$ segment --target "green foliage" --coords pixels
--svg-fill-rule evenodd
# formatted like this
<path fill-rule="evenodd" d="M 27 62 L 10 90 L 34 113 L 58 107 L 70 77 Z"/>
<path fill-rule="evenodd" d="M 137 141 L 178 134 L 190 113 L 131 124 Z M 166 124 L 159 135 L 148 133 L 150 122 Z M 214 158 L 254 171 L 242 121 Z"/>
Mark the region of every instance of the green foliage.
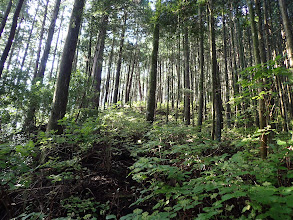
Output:
<path fill-rule="evenodd" d="M 67 217 L 75 219 L 92 219 L 92 220 L 96 219 L 97 215 L 93 214 L 96 213 L 97 209 L 100 209 L 100 214 L 104 214 L 109 208 L 109 206 L 105 205 L 99 203 L 94 201 L 94 198 L 82 199 L 78 197 L 72 196 L 68 198 L 61 201 L 62 206 L 67 210 Z"/>
<path fill-rule="evenodd" d="M 5 143 L 0 145 L 0 167 L 1 171 L 0 176 L 0 187 L 8 186 L 9 189 L 14 189 L 22 187 L 28 187 L 30 183 L 30 178 L 28 177 L 28 173 L 33 171 L 34 169 L 32 165 L 33 159 L 36 156 L 37 152 L 35 145 L 32 141 L 28 141 L 30 142 L 24 144 L 15 146 L 11 143 Z"/>
<path fill-rule="evenodd" d="M 134 149 L 133 155 L 140 155 L 136 163 L 131 167 L 133 179 L 142 183 L 141 196 L 131 205 L 140 207 L 152 203 L 152 210 L 135 209 L 133 213 L 127 215 L 122 219 L 183 219 L 192 216 L 198 219 L 263 219 L 267 218 L 278 219 L 289 219 L 293 211 L 292 206 L 288 204 L 292 199 L 292 173 L 288 167 L 284 166 L 284 158 L 292 158 L 293 154 L 289 147 L 292 142 L 279 140 L 266 161 L 258 159 L 258 153 L 255 149 L 254 145 L 258 139 L 256 139 L 257 135 L 239 140 L 234 143 L 226 142 L 219 144 L 206 137 L 200 136 L 193 130 L 185 127 L 185 132 L 179 127 L 166 126 L 160 127 L 155 127 L 147 134 L 148 140 L 140 149 Z"/>
<path fill-rule="evenodd" d="M 267 128 L 265 132 L 274 131 L 275 135 L 274 140 L 269 147 L 269 154 L 267 160 L 259 159 L 257 147 L 259 140 L 259 134 L 264 132 L 256 129 L 247 130 L 236 128 L 226 132 L 221 143 L 211 140 L 208 132 L 198 133 L 196 128 L 174 124 L 162 125 L 161 121 L 151 125 L 145 121 L 144 115 L 130 108 L 120 108 L 114 107 L 98 113 L 100 115 L 77 120 L 71 117 L 64 117 L 59 123 L 65 129 L 63 134 L 39 132 L 39 134 L 23 144 L 5 143 L 0 145 L 1 188 L 5 190 L 24 189 L 33 185 L 33 175 L 43 174 L 48 186 L 75 184 L 81 187 L 85 182 L 84 177 L 89 176 L 88 182 L 97 183 L 92 178 L 99 178 L 106 182 L 107 178 L 103 178 L 96 173 L 97 165 L 94 172 L 83 165 L 83 160 L 94 152 L 101 157 L 108 157 L 111 165 L 111 157 L 122 155 L 124 150 L 129 150 L 135 162 L 130 168 L 132 172 L 128 175 L 138 183 L 134 188 L 136 193 L 129 211 L 122 217 L 114 212 L 112 200 L 104 201 L 98 201 L 89 188 L 86 193 L 73 192 L 61 196 L 58 202 L 64 214 L 58 219 L 98 219 L 102 217 L 106 219 L 145 219 L 149 220 L 160 219 L 288 219 L 293 215 L 292 196 L 292 184 L 293 176 L 291 161 L 293 157 L 292 143 L 290 135 Z M 31 217 L 37 219 L 38 213 L 46 217 L 48 213 L 35 210 L 28 206 L 21 218 L 27 219 Z M 46 153 L 46 159 L 44 164 L 38 165 L 40 152 Z M 124 195 L 115 197 L 118 201 L 122 201 Z M 88 114 L 87 110 L 82 110 Z"/>

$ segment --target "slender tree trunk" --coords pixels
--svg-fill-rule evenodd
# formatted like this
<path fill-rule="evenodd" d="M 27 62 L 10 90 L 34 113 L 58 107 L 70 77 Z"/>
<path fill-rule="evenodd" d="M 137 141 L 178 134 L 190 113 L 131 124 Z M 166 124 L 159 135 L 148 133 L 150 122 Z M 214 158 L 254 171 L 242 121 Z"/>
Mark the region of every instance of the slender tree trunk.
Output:
<path fill-rule="evenodd" d="M 256 64 L 261 64 L 261 60 L 259 44 L 258 34 L 255 22 L 255 17 L 253 8 L 251 0 L 248 0 L 248 2 L 250 18 L 252 33 L 253 42 L 254 54 Z M 266 126 L 265 109 L 265 103 L 264 98 L 260 98 L 259 101 L 259 128 L 263 130 Z M 265 159 L 267 156 L 267 137 L 264 132 L 260 137 L 260 154 L 262 159 Z M 258 90 L 259 94 L 260 93 L 264 90 L 261 86 Z"/>
<path fill-rule="evenodd" d="M 198 8 L 199 14 L 199 26 L 200 30 L 199 45 L 199 75 L 199 100 L 198 117 L 197 126 L 199 127 L 199 131 L 201 131 L 201 128 L 203 120 L 204 101 L 204 58 L 204 33 L 203 29 L 202 12 L 202 6 L 199 6 L 199 10 Z"/>
<path fill-rule="evenodd" d="M 290 63 L 290 67 L 293 67 L 293 41 L 292 26 L 292 22 L 290 22 L 289 17 L 287 11 L 287 9 L 286 0 L 279 0 L 279 4 L 282 17 L 284 27 L 286 35 L 287 44 L 286 44 L 288 56 Z"/>
<path fill-rule="evenodd" d="M 265 33 L 265 39 L 267 51 L 267 60 L 271 60 L 272 59 L 271 38 L 271 26 L 269 16 L 268 8 L 268 4 L 269 4 L 267 0 L 263 0 L 264 19 Z"/>
<path fill-rule="evenodd" d="M 222 110 L 221 89 L 218 75 L 219 74 L 218 69 L 216 50 L 215 37 L 214 21 L 213 8 L 213 0 L 209 0 L 209 25 L 210 45 L 211 62 L 212 76 L 212 87 L 213 104 L 215 113 L 214 117 L 215 119 L 215 123 L 213 126 L 215 129 L 214 140 L 221 141 L 222 118 Z"/>
<path fill-rule="evenodd" d="M 17 24 L 20 12 L 21 12 L 21 9 L 25 0 L 19 0 L 16 7 L 13 18 L 12 26 L 11 27 L 10 32 L 7 43 L 6 44 L 5 48 L 1 56 L 0 63 L 0 78 L 2 77 L 2 73 L 4 68 L 5 63 L 12 45 L 15 35 Z"/>
<path fill-rule="evenodd" d="M 106 105 L 108 98 L 109 88 L 110 84 L 110 80 L 112 68 L 113 59 L 115 43 L 115 37 L 113 37 L 112 43 L 111 50 L 108 63 L 108 70 L 106 82 L 105 89 L 104 106 L 105 109 Z"/>
<path fill-rule="evenodd" d="M 19 42 L 22 42 L 20 41 L 23 39 L 19 38 L 21 28 L 22 30 L 21 24 L 24 19 L 22 17 L 21 21 L 20 21 L 17 29 L 15 35 L 12 46 L 11 47 L 11 51 L 9 53 L 9 57 L 7 63 L 7 68 L 5 68 L 9 71 L 13 56 L 14 56 L 14 52 L 16 47 Z"/>
<path fill-rule="evenodd" d="M 56 56 L 57 51 L 59 42 L 60 34 L 62 26 L 63 20 L 65 9 L 66 8 L 63 8 L 62 13 L 60 20 L 60 24 L 58 30 L 57 36 L 56 43 L 53 54 L 53 58 L 52 62 L 51 69 L 49 76 L 50 81 L 52 78 L 54 67 Z"/>
<path fill-rule="evenodd" d="M 52 41 L 54 33 L 56 22 L 58 15 L 61 2 L 61 0 L 56 0 L 55 4 L 52 19 L 49 28 L 48 35 L 45 47 L 41 61 L 39 71 L 38 69 L 37 77 L 43 78 L 44 76 L 45 71 L 47 62 L 49 55 Z"/>
<path fill-rule="evenodd" d="M 237 60 L 236 44 L 236 40 L 233 25 L 232 7 L 230 7 L 229 16 L 229 20 L 230 20 L 229 24 L 230 28 L 230 32 L 231 52 L 231 58 L 232 66 L 233 68 L 231 69 L 232 75 L 232 88 L 233 86 L 234 97 L 235 97 L 239 95 L 240 89 L 238 83 L 238 68 L 236 60 Z M 241 109 L 241 107 L 239 103 L 238 102 L 235 106 L 235 116 L 237 116 L 237 114 Z M 234 126 L 237 126 L 236 122 L 235 121 Z"/>
<path fill-rule="evenodd" d="M 36 57 L 34 72 L 33 76 L 33 80 L 37 78 L 37 75 L 39 67 L 39 62 L 41 54 L 42 47 L 43 37 L 45 30 L 45 25 L 47 17 L 48 8 L 49 2 L 51 0 L 47 0 L 45 8 L 44 15 L 42 23 L 42 27 L 41 28 L 39 44 L 37 52 L 37 59 Z"/>
<path fill-rule="evenodd" d="M 261 8 L 261 4 L 260 0 L 255 0 L 255 5 L 256 13 L 258 17 L 258 24 L 257 31 L 258 35 L 259 47 L 261 62 L 263 64 L 267 62 L 266 56 L 266 52 L 264 43 L 263 30 L 263 22 Z"/>
<path fill-rule="evenodd" d="M 135 50 L 134 54 L 135 52 L 133 59 L 133 61 L 130 72 L 129 80 L 128 84 L 126 88 L 125 101 L 125 103 L 128 103 L 130 100 L 130 95 L 132 86 L 133 76 L 137 61 L 137 53 Z"/>
<path fill-rule="evenodd" d="M 190 111 L 190 74 L 189 65 L 190 57 L 189 44 L 188 33 L 188 29 L 186 26 L 184 32 L 184 41 L 185 67 L 184 82 L 185 86 L 184 99 L 184 111 L 185 125 L 190 125 L 190 116 L 191 118 Z"/>
<path fill-rule="evenodd" d="M 240 62 L 241 71 L 246 68 L 245 61 L 244 52 L 243 43 L 242 38 L 243 40 L 243 32 L 240 26 L 240 23 L 238 15 L 239 13 L 238 6 L 237 4 L 235 5 L 236 11 L 235 25 L 236 39 L 239 54 L 239 58 Z"/>
<path fill-rule="evenodd" d="M 89 75 L 89 80 L 91 75 L 92 69 L 92 46 L 93 30 L 93 17 L 91 17 L 89 27 L 89 31 L 90 37 L 89 35 L 88 51 L 86 65 L 86 70 L 88 77 Z"/>
<path fill-rule="evenodd" d="M 0 26 L 0 39 L 1 37 L 1 36 L 5 27 L 9 13 L 10 13 L 12 5 L 12 0 L 10 0 L 8 3 L 7 7 L 3 16 Z"/>
<path fill-rule="evenodd" d="M 223 44 L 224 62 L 224 72 L 225 76 L 226 94 L 226 111 L 227 127 L 230 128 L 231 126 L 231 121 L 230 123 L 231 117 L 231 108 L 229 103 L 230 99 L 230 93 L 229 82 L 228 69 L 227 52 L 227 44 L 226 27 L 226 18 L 223 11 L 222 16 L 223 14 Z"/>
<path fill-rule="evenodd" d="M 118 95 L 120 79 L 121 69 L 122 58 L 123 48 L 125 37 L 126 28 L 127 16 L 127 12 L 125 12 L 124 17 L 124 22 L 121 35 L 120 43 L 120 47 L 118 57 L 117 67 L 116 71 L 115 82 L 114 94 L 113 99 L 113 104 L 116 104 L 118 101 Z"/>
<path fill-rule="evenodd" d="M 79 30 L 80 28 L 85 0 L 75 0 L 71 16 L 68 32 L 64 47 L 62 56 L 58 75 L 54 95 L 52 109 L 50 117 L 47 128 L 47 131 L 54 130 L 59 130 L 60 133 L 63 129 L 58 126 L 58 120 L 62 119 L 66 112 L 66 108 L 68 100 L 68 96 L 69 84 L 71 76 L 72 64 L 74 57 L 78 40 Z"/>
<path fill-rule="evenodd" d="M 94 82 L 93 81 L 94 89 L 94 96 L 93 103 L 95 108 L 98 109 L 99 107 L 100 101 L 101 81 L 102 68 L 103 60 L 104 49 L 106 36 L 108 22 L 109 22 L 108 18 L 108 14 L 104 14 L 102 19 L 102 23 L 99 35 L 95 53 L 94 58 L 92 70 L 92 75 Z"/>
<path fill-rule="evenodd" d="M 166 118 L 166 122 L 168 125 L 169 121 L 169 109 L 170 93 L 170 75 L 169 75 L 171 71 L 170 70 L 170 66 L 169 69 L 167 77 L 167 103 Z M 171 65 L 170 63 L 169 65 Z"/>
<path fill-rule="evenodd" d="M 157 21 L 154 27 L 153 38 L 153 49 L 151 57 L 151 67 L 149 81 L 149 87 L 147 105 L 146 120 L 153 123 L 154 119 L 156 102 L 156 96 L 157 76 L 157 62 L 158 58 L 159 38 L 159 30 L 160 30 L 158 21 Z"/>
<path fill-rule="evenodd" d="M 32 26 L 30 30 L 29 35 L 27 42 L 27 43 L 24 54 L 21 64 L 21 70 L 23 69 L 24 65 L 27 55 L 28 50 L 31 42 L 32 35 L 36 20 L 36 17 L 38 13 L 39 8 L 39 4 L 38 3 L 37 9 L 36 9 L 32 24 Z"/>
<path fill-rule="evenodd" d="M 177 76 L 177 95 L 176 110 L 175 117 L 177 122 L 179 115 L 179 111 L 181 99 L 181 65 L 181 57 L 180 52 L 181 54 L 181 49 L 180 26 L 180 15 L 178 15 L 178 25 L 177 30 L 178 28 L 177 45 L 177 51 L 178 49 L 177 56 L 176 68 Z"/>

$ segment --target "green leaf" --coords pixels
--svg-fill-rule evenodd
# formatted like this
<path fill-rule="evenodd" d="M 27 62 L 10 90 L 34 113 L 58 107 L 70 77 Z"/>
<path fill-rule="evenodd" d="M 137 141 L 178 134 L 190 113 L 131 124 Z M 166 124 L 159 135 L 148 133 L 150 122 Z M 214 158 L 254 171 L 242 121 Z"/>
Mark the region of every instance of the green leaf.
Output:
<path fill-rule="evenodd" d="M 115 215 L 107 215 L 106 218 L 107 220 L 110 219 L 117 219 Z"/>

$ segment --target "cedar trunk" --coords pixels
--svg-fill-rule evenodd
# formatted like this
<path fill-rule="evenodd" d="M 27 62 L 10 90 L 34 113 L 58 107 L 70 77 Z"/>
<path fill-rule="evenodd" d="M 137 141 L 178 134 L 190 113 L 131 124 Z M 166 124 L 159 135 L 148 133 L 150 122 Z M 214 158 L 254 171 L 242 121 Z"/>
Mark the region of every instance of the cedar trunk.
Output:
<path fill-rule="evenodd" d="M 10 50 L 15 36 L 17 25 L 18 20 L 21 9 L 25 0 L 19 0 L 14 13 L 12 24 L 10 31 L 9 37 L 4 50 L 1 56 L 0 63 L 0 78 L 1 78 L 4 67 L 4 65 L 8 56 Z"/>
<path fill-rule="evenodd" d="M 12 0 L 10 0 L 8 3 L 7 7 L 3 16 L 0 26 L 0 39 L 1 37 L 1 36 L 5 27 L 8 16 L 11 10 L 12 4 Z"/>
<path fill-rule="evenodd" d="M 64 47 L 58 74 L 57 79 L 54 95 L 51 114 L 50 117 L 47 128 L 47 131 L 53 130 L 57 130 L 62 131 L 58 125 L 58 120 L 62 119 L 65 116 L 68 99 L 69 84 L 71 76 L 72 64 L 74 57 L 78 40 L 79 31 L 82 18 L 83 11 L 85 0 L 75 0 L 70 21 L 68 32 Z"/>
<path fill-rule="evenodd" d="M 149 80 L 149 90 L 148 94 L 147 107 L 146 120 L 150 122 L 153 122 L 154 120 L 155 111 L 156 99 L 157 71 L 158 50 L 159 46 L 159 34 L 160 30 L 159 25 L 160 24 L 156 23 L 154 28 L 153 39 L 153 49 L 151 57 L 151 68 Z"/>

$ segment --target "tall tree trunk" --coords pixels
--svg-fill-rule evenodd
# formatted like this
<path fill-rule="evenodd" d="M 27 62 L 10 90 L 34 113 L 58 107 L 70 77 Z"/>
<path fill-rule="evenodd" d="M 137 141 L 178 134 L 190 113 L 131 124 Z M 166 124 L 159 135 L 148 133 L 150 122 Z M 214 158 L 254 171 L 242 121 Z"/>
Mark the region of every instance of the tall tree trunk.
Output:
<path fill-rule="evenodd" d="M 293 67 L 293 43 L 292 26 L 292 22 L 290 22 L 289 17 L 287 11 L 287 9 L 286 0 L 279 0 L 280 9 L 282 17 L 284 27 L 286 35 L 287 44 L 286 44 L 288 56 L 290 63 L 290 67 Z"/>
<path fill-rule="evenodd" d="M 227 52 L 227 45 L 226 22 L 226 18 L 223 10 L 222 16 L 223 14 L 223 44 L 224 62 L 224 72 L 225 76 L 226 94 L 226 111 L 227 127 L 230 128 L 231 124 L 230 119 L 231 121 L 231 108 L 229 103 L 230 99 L 230 93 L 229 82 L 228 69 Z"/>
<path fill-rule="evenodd" d="M 36 9 L 32 24 L 29 34 L 29 36 L 27 42 L 27 43 L 24 54 L 21 64 L 21 70 L 23 69 L 24 65 L 27 55 L 28 50 L 31 42 L 32 35 L 36 20 L 36 17 L 38 13 L 39 8 L 39 4 L 38 3 L 37 9 Z"/>
<path fill-rule="evenodd" d="M 33 80 L 37 78 L 37 75 L 39 66 L 39 62 L 41 54 L 42 46 L 43 37 L 45 30 L 45 25 L 47 17 L 48 8 L 49 2 L 51 0 L 47 0 L 45 8 L 44 15 L 42 23 L 42 27 L 41 28 L 39 44 L 37 52 L 37 57 L 35 63 L 34 73 L 33 76 Z"/>
<path fill-rule="evenodd" d="M 49 76 L 50 81 L 52 78 L 54 67 L 56 56 L 58 46 L 59 42 L 60 34 L 63 22 L 64 13 L 65 11 L 65 7 L 63 7 L 62 14 L 60 20 L 60 24 L 58 30 L 56 42 L 53 54 L 53 58 L 52 62 L 51 69 Z"/>
<path fill-rule="evenodd" d="M 93 19 L 95 18 L 91 17 L 89 25 L 89 33 L 90 37 L 89 35 L 88 51 L 86 65 L 86 69 L 87 75 L 89 76 L 89 80 L 91 75 L 92 69 L 92 47 L 93 31 Z"/>
<path fill-rule="evenodd" d="M 177 29 L 178 33 L 177 38 L 177 50 L 178 50 L 176 59 L 177 59 L 176 65 L 177 79 L 177 95 L 176 110 L 175 117 L 177 122 L 179 115 L 179 111 L 181 99 L 181 53 L 180 55 L 181 50 L 181 46 L 180 29 L 180 15 L 178 15 L 178 25 Z"/>
<path fill-rule="evenodd" d="M 108 63 L 108 70 L 106 82 L 105 89 L 104 105 L 104 109 L 105 108 L 108 98 L 109 88 L 110 84 L 110 80 L 112 68 L 113 60 L 114 51 L 115 43 L 115 37 L 113 37 L 112 43 L 111 50 Z"/>
<path fill-rule="evenodd" d="M 56 22 L 58 15 L 61 2 L 61 0 L 56 0 L 55 4 L 52 19 L 49 28 L 48 35 L 45 47 L 41 61 L 39 71 L 38 69 L 37 77 L 43 78 L 44 76 L 45 71 L 47 62 L 49 55 L 52 41 L 54 33 Z"/>
<path fill-rule="evenodd" d="M 113 99 L 113 104 L 116 104 L 118 101 L 118 95 L 120 79 L 121 69 L 122 58 L 123 48 L 125 37 L 126 27 L 127 17 L 127 13 L 125 10 L 124 18 L 124 22 L 121 35 L 120 43 L 120 47 L 118 57 L 117 67 L 116 71 L 115 82 L 114 94 Z"/>
<path fill-rule="evenodd" d="M 264 0 L 263 3 L 264 17 L 265 39 L 267 51 L 267 60 L 271 60 L 272 58 L 271 40 L 271 26 L 269 16 L 268 8 L 268 4 L 271 4 L 266 0 Z"/>
<path fill-rule="evenodd" d="M 199 6 L 198 13 L 199 11 L 199 26 L 200 30 L 199 45 L 199 75 L 199 100 L 198 117 L 197 126 L 199 127 L 199 131 L 201 131 L 201 128 L 203 120 L 204 101 L 204 33 L 203 29 L 202 12 L 202 6 Z"/>
<path fill-rule="evenodd" d="M 160 30 L 158 20 L 155 24 L 154 28 L 153 37 L 153 49 L 151 57 L 151 67 L 149 81 L 149 87 L 147 105 L 146 120 L 153 123 L 154 119 L 156 102 L 156 96 L 157 76 L 157 62 L 158 58 L 159 38 L 159 34 Z"/>
<path fill-rule="evenodd" d="M 215 123 L 213 126 L 215 131 L 214 138 L 215 140 L 220 141 L 221 141 L 222 118 L 222 108 L 221 91 L 220 82 L 219 82 L 217 58 L 216 50 L 215 37 L 214 21 L 213 6 L 213 0 L 209 0 L 209 25 L 210 45 L 210 49 L 212 76 L 212 88 L 213 104 L 215 113 L 214 117 L 215 119 Z"/>
<path fill-rule="evenodd" d="M 261 8 L 261 4 L 260 0 L 255 0 L 255 5 L 256 13 L 258 17 L 258 24 L 257 31 L 258 35 L 259 47 L 261 62 L 263 64 L 267 62 L 266 56 L 266 52 L 264 43 L 263 30 L 263 22 Z"/>
<path fill-rule="evenodd" d="M 253 42 L 254 54 L 256 64 L 261 64 L 261 60 L 259 44 L 258 34 L 255 22 L 255 16 L 252 3 L 252 0 L 248 0 L 248 2 L 250 18 L 252 33 Z M 260 98 L 259 101 L 259 128 L 263 130 L 266 126 L 265 109 L 265 103 L 264 98 Z M 260 137 L 260 155 L 263 160 L 267 157 L 267 137 L 265 133 L 263 133 Z M 259 87 L 258 91 L 260 94 L 263 90 L 263 88 Z"/>
<path fill-rule="evenodd" d="M 240 26 L 239 15 L 239 11 L 237 3 L 235 6 L 236 10 L 235 24 L 236 40 L 239 54 L 239 58 L 240 62 L 241 71 L 246 68 L 245 61 L 244 52 L 243 43 L 242 38 L 243 40 L 243 32 Z"/>
<path fill-rule="evenodd" d="M 132 67 L 131 65 L 131 68 L 130 73 L 129 80 L 128 84 L 126 88 L 125 101 L 125 103 L 128 103 L 130 100 L 130 95 L 132 86 L 133 76 L 137 61 L 137 51 L 134 52 Z"/>
<path fill-rule="evenodd" d="M 5 27 L 9 13 L 10 13 L 12 5 L 12 0 L 9 0 L 8 4 L 2 19 L 0 26 L 0 39 L 1 37 L 1 36 Z"/>
<path fill-rule="evenodd" d="M 233 26 L 234 26 L 233 21 L 233 17 L 232 13 L 233 7 L 230 7 L 229 14 L 229 21 L 230 30 L 231 54 L 231 59 L 232 65 L 230 66 L 234 68 L 231 68 L 232 76 L 232 85 L 233 89 L 234 97 L 236 97 L 239 95 L 240 89 L 238 83 L 238 68 L 236 60 L 237 60 L 236 43 L 235 33 Z M 238 102 L 235 106 L 235 116 L 237 116 L 237 114 L 241 109 L 241 107 L 239 103 Z M 237 125 L 235 121 L 234 126 L 236 126 Z"/>
<path fill-rule="evenodd" d="M 20 12 L 21 12 L 21 9 L 25 0 L 19 0 L 16 7 L 13 18 L 12 25 L 10 31 L 9 37 L 4 50 L 1 56 L 0 63 L 0 78 L 2 77 L 2 73 L 4 68 L 5 63 L 12 45 L 15 35 L 17 24 Z"/>
<path fill-rule="evenodd" d="M 184 111 L 185 125 L 190 125 L 190 119 L 191 115 L 190 114 L 190 74 L 189 65 L 190 57 L 188 33 L 188 29 L 186 26 L 184 32 L 184 55 L 185 59 L 184 84 L 185 89 L 184 96 Z"/>
<path fill-rule="evenodd" d="M 101 81 L 102 68 L 103 62 L 103 58 L 105 42 L 106 37 L 107 27 L 109 21 L 108 18 L 108 14 L 104 14 L 102 18 L 101 27 L 99 35 L 93 62 L 92 73 L 94 89 L 94 96 L 93 100 L 94 108 L 98 109 L 99 107 L 100 101 Z"/>
<path fill-rule="evenodd" d="M 78 40 L 79 30 L 80 28 L 85 0 L 75 0 L 71 16 L 68 32 L 64 47 L 59 70 L 56 83 L 51 114 L 50 117 L 47 128 L 47 131 L 54 130 L 59 130 L 60 133 L 63 129 L 58 126 L 58 120 L 63 118 L 66 112 L 66 108 L 68 100 L 68 96 L 69 84 L 71 76 L 72 64 L 74 57 Z"/>

